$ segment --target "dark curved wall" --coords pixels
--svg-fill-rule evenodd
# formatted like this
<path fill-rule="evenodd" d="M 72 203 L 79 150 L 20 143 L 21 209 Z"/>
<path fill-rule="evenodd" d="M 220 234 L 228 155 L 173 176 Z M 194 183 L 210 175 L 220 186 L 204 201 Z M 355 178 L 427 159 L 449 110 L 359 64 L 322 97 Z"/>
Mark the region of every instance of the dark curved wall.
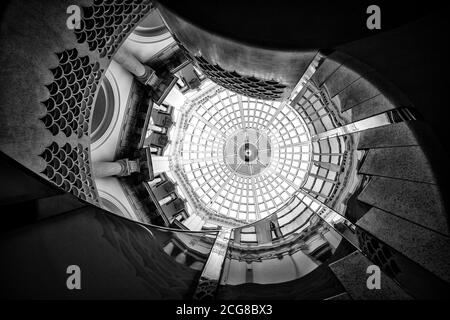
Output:
<path fill-rule="evenodd" d="M 340 294 L 345 291 L 341 284 L 327 265 L 321 265 L 311 273 L 301 278 L 287 282 L 275 284 L 245 284 L 233 286 L 229 285 L 219 287 L 218 298 L 226 300 L 230 299 L 235 300 L 273 300 L 277 299 L 288 300 L 323 300 Z"/>
<path fill-rule="evenodd" d="M 433 11 L 439 11 L 437 1 L 428 1 L 426 5 L 405 0 L 395 1 L 382 0 L 374 1 L 367 0 L 341 1 L 324 0 L 319 3 L 312 1 L 272 1 L 262 2 L 232 0 L 224 1 L 209 1 L 203 0 L 181 1 L 157 0 L 164 6 L 201 28 L 205 28 L 216 34 L 252 45 L 275 49 L 304 49 L 331 48 L 341 44 L 377 34 L 379 30 L 367 30 L 366 25 L 366 10 L 369 5 L 376 4 L 382 8 L 382 31 L 386 31 L 417 19 Z"/>
<path fill-rule="evenodd" d="M 449 24 L 444 5 L 435 1 L 429 1 L 425 4 L 406 1 L 322 1 L 320 4 L 310 1 L 268 2 L 223 1 L 217 2 L 195 0 L 187 2 L 177 2 L 162 0 L 158 2 L 195 26 L 226 38 L 259 47 L 280 50 L 301 50 L 320 49 L 326 52 L 336 50 L 344 52 L 372 67 L 401 90 L 436 128 L 443 143 L 448 147 L 448 142 L 444 141 L 446 117 L 442 117 L 443 105 L 446 101 L 446 88 L 448 81 L 449 62 L 446 56 L 449 42 L 447 32 Z M 366 26 L 366 8 L 371 4 L 378 4 L 381 9 L 381 30 L 369 30 Z"/>
<path fill-rule="evenodd" d="M 200 272 L 193 270 L 178 263 L 165 253 L 148 231 L 140 226 L 120 219 L 93 207 L 86 207 L 64 215 L 41 221 L 39 224 L 27 227 L 5 236 L 0 243 L 0 251 L 2 255 L 1 276 L 2 287 L 1 292 L 2 298 L 15 299 L 190 299 L 195 289 Z M 70 265 L 78 265 L 81 269 L 81 290 L 68 290 L 66 286 L 66 268 Z"/>
<path fill-rule="evenodd" d="M 77 199 L 69 194 L 64 194 L 49 183 L 0 152 L 0 163 L 2 170 L 2 182 L 8 183 L 9 189 L 2 188 L 0 194 L 0 210 L 4 216 L 2 221 L 9 229 L 2 228 L 0 236 L 0 254 L 2 258 L 0 264 L 0 299 L 191 299 L 201 273 L 177 262 L 163 251 L 161 244 L 174 234 L 154 229 L 151 232 L 142 226 L 122 218 Z M 81 290 L 68 290 L 65 282 L 69 276 L 66 272 L 68 265 L 78 265 L 81 270 Z"/>

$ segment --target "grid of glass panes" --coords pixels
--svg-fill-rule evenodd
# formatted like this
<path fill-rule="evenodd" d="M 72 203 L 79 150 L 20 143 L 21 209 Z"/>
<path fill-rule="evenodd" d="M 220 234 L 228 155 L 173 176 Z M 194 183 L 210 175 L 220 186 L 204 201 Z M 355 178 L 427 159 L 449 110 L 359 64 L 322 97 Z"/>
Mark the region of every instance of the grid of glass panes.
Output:
<path fill-rule="evenodd" d="M 343 159 L 345 148 L 345 137 L 333 137 L 311 143 L 313 151 L 311 168 L 306 181 L 303 187 L 310 194 L 322 202 L 325 203 L 331 199 L 336 186 Z"/>
<path fill-rule="evenodd" d="M 208 125 L 203 121 L 194 115 L 190 120 L 189 125 L 185 131 L 182 142 L 181 155 L 184 161 L 196 161 L 212 158 L 222 158 L 223 154 L 223 146 L 225 142 L 225 136 L 215 129 L 215 128 Z"/>
<path fill-rule="evenodd" d="M 273 153 L 271 164 L 268 171 L 280 177 L 286 182 L 299 187 L 307 172 L 310 159 L 310 149 L 309 138 L 301 121 L 295 111 L 286 105 L 282 105 L 274 117 L 273 117 L 267 127 L 271 133 L 276 146 Z"/>
<path fill-rule="evenodd" d="M 223 89 L 224 90 L 216 90 L 216 93 L 209 96 L 209 98 L 195 109 L 195 113 L 201 117 L 213 127 L 220 131 L 222 134 L 227 135 L 232 131 L 236 130 L 238 128 L 242 128 L 242 118 L 240 108 L 240 104 L 238 100 L 238 95 L 227 90 Z"/>
<path fill-rule="evenodd" d="M 313 201 L 311 195 L 307 195 L 302 192 L 300 192 L 293 197 L 276 213 L 277 221 L 277 228 L 280 232 L 277 237 L 275 230 L 271 230 L 272 239 L 284 237 L 295 232 L 295 233 L 299 234 L 305 229 L 310 227 L 310 218 L 319 211 L 323 207 L 317 202 Z M 251 227 L 242 228 L 240 240 L 244 243 L 253 244 L 257 243 L 257 238 L 255 226 L 249 226 Z"/>
<path fill-rule="evenodd" d="M 221 214 L 249 222 L 257 220 L 273 213 L 279 208 L 299 189 L 308 169 L 310 158 L 309 138 L 304 126 L 298 115 L 290 107 L 275 101 L 264 101 L 239 95 L 224 89 L 218 91 L 217 87 L 211 90 L 212 94 L 194 109 L 182 141 L 182 149 L 183 169 L 193 190 L 204 205 Z M 245 177 L 230 170 L 223 160 L 223 148 L 226 138 L 242 128 L 254 128 L 265 132 L 269 137 L 271 144 L 271 165 L 259 175 L 255 176 Z"/>
<path fill-rule="evenodd" d="M 276 101 L 272 101 L 260 100 L 244 96 L 239 96 L 242 101 L 243 115 L 243 121 L 246 127 L 265 131 L 268 129 L 270 122 L 273 117 L 277 112 L 280 106 L 280 102 Z"/>
<path fill-rule="evenodd" d="M 320 207 L 315 203 L 307 196 L 302 193 L 299 193 L 288 206 L 287 205 L 284 209 L 277 213 L 279 227 L 281 232 L 283 236 L 294 232 L 299 233 L 305 228 L 309 227 L 309 219 Z"/>
<path fill-rule="evenodd" d="M 300 114 L 304 120 L 311 134 L 312 135 L 324 132 L 333 129 L 339 125 L 336 125 L 336 121 L 332 116 L 329 111 L 324 104 L 322 99 L 318 90 L 310 86 L 308 86 L 305 91 L 304 95 L 302 97 L 295 106 L 295 108 Z"/>

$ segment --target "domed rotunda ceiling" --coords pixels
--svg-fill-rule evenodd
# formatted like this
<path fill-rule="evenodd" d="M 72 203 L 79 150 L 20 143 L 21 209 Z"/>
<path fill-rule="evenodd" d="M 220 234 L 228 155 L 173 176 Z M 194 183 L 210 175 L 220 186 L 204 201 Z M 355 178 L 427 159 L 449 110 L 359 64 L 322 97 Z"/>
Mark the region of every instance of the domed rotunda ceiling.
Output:
<path fill-rule="evenodd" d="M 291 199 L 301 187 L 308 171 L 311 158 L 311 147 L 310 136 L 304 122 L 296 110 L 284 102 L 255 99 L 238 94 L 211 83 L 205 91 L 190 102 L 182 119 L 182 129 L 179 134 L 178 146 L 174 160 L 177 175 L 185 184 L 186 189 L 196 200 L 196 204 L 207 211 L 248 223 L 264 218 L 275 212 Z"/>

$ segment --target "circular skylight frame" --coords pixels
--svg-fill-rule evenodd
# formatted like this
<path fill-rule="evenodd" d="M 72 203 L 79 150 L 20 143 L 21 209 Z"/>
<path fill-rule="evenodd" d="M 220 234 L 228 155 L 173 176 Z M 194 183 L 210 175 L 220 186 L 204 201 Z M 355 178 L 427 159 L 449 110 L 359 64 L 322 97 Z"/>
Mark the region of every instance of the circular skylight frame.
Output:
<path fill-rule="evenodd" d="M 295 109 L 283 102 L 257 99 L 237 94 L 215 84 L 199 97 L 192 101 L 186 115 L 187 120 L 180 137 L 178 154 L 176 158 L 177 166 L 187 181 L 191 192 L 205 210 L 211 212 L 247 223 L 253 222 L 275 213 L 300 190 L 309 171 L 312 150 L 309 132 L 303 120 Z M 230 169 L 224 161 L 224 147 L 228 139 L 238 131 L 247 128 L 252 128 L 268 134 L 273 156 L 268 167 L 259 174 L 248 177 Z"/>

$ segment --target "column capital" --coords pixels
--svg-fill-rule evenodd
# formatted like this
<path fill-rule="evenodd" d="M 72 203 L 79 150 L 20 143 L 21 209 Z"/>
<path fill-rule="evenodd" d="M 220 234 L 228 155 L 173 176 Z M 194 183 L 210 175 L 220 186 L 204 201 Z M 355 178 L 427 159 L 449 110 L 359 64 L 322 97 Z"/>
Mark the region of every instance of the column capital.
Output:
<path fill-rule="evenodd" d="M 93 166 L 94 174 L 96 178 L 102 178 L 116 176 L 120 177 L 129 175 L 134 172 L 139 172 L 140 169 L 139 164 L 139 160 L 135 160 L 131 161 L 127 159 L 122 159 L 115 161 L 103 161 L 93 162 Z"/>
<path fill-rule="evenodd" d="M 149 66 L 144 64 L 144 66 L 143 64 L 145 70 L 144 74 L 140 76 L 136 76 L 136 77 L 139 81 L 145 85 L 151 86 L 152 87 L 158 84 L 158 78 L 155 71 L 150 67 Z"/>
<path fill-rule="evenodd" d="M 131 160 L 130 160 L 126 158 L 125 159 L 121 159 L 116 162 L 119 163 L 121 167 L 121 171 L 120 172 L 117 176 L 128 176 L 136 172 L 140 172 L 140 166 L 139 159 Z"/>

